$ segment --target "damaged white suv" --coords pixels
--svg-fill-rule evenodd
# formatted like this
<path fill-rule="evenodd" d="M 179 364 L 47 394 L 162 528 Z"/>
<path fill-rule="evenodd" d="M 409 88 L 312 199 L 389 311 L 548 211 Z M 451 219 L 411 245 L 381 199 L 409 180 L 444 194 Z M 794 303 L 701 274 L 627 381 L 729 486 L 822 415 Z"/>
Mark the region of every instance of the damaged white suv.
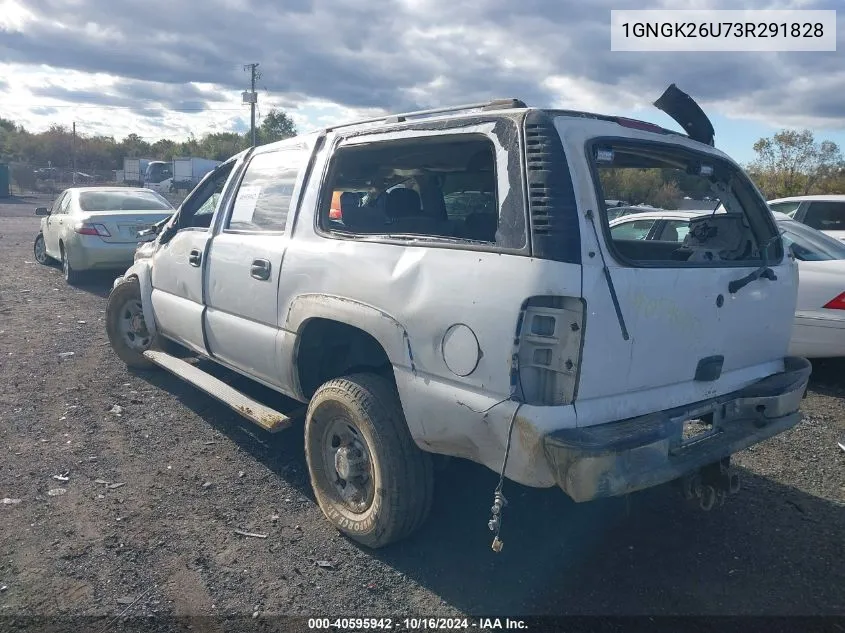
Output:
<path fill-rule="evenodd" d="M 581 112 L 535 109 L 515 100 L 400 115 L 335 127 L 245 151 L 208 174 L 151 242 L 139 247 L 134 265 L 115 283 L 107 308 L 107 329 L 113 349 L 130 367 L 162 366 L 214 396 L 270 432 L 289 426 L 294 414 L 270 409 L 168 350 L 168 340 L 308 405 L 304 428 L 307 463 L 318 504 L 334 526 L 367 546 L 379 547 L 412 533 L 429 514 L 433 488 L 432 453 L 468 458 L 529 487 L 560 487 L 577 502 L 620 495 L 675 480 L 706 509 L 739 487 L 729 467 L 730 455 L 796 425 L 811 368 L 805 359 L 787 356 L 799 277 L 764 200 L 737 164 L 713 147 L 713 128 L 693 100 L 672 85 L 655 104 L 682 124 L 688 136 L 638 121 Z M 693 220 L 683 243 L 611 235 L 605 199 L 645 202 L 632 184 L 643 178 L 678 197 L 694 193 L 722 208 Z M 490 522 L 497 551 L 503 497 L 498 486 Z"/>

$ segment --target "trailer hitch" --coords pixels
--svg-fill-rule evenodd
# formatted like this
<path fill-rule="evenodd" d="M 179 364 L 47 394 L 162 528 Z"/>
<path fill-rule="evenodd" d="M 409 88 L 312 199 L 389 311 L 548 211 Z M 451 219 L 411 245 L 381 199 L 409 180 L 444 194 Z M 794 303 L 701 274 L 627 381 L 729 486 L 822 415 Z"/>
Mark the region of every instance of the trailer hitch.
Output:
<path fill-rule="evenodd" d="M 709 511 L 717 505 L 722 506 L 727 496 L 737 494 L 740 488 L 739 474 L 730 465 L 730 457 L 706 466 L 682 478 L 682 492 L 687 500 L 697 500 L 700 508 L 705 511 Z"/>

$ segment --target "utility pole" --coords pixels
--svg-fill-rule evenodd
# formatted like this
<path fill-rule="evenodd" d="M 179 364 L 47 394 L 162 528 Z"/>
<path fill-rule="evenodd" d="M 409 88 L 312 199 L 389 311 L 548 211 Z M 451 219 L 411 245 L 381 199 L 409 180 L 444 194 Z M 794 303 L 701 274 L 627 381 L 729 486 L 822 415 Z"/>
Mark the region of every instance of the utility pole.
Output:
<path fill-rule="evenodd" d="M 257 94 L 255 91 L 256 80 L 261 76 L 257 69 L 259 65 L 258 63 L 252 63 L 244 65 L 244 71 L 249 70 L 251 75 L 251 88 L 250 92 L 242 92 L 243 103 L 249 103 L 251 110 L 251 132 L 252 146 L 256 146 L 256 133 L 255 116 L 257 100 Z"/>
<path fill-rule="evenodd" d="M 75 154 L 76 136 L 76 126 L 75 121 L 73 121 L 72 128 L 72 182 L 75 186 L 76 182 L 76 158 Z"/>

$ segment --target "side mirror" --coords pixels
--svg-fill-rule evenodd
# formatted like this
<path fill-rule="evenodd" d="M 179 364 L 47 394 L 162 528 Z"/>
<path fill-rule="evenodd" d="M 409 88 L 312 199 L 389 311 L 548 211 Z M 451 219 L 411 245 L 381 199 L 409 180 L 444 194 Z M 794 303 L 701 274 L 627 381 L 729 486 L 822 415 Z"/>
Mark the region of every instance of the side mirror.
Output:
<path fill-rule="evenodd" d="M 48 216 L 49 214 L 49 210 L 45 207 L 40 207 L 36 208 L 35 213 L 38 216 Z"/>

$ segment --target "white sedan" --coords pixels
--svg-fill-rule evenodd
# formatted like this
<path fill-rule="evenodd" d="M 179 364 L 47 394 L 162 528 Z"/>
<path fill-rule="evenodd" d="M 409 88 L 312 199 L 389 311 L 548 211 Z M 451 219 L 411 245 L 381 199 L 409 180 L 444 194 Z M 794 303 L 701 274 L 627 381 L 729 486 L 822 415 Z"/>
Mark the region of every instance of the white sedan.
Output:
<path fill-rule="evenodd" d="M 159 194 L 148 189 L 108 187 L 68 188 L 58 196 L 51 208 L 41 207 L 36 209 L 36 215 L 43 216 L 40 229 L 34 243 L 34 257 L 39 264 L 48 264 L 52 259 L 61 262 L 65 279 L 70 284 L 76 283 L 83 271 L 95 269 L 124 269 L 132 264 L 137 245 L 142 239 L 138 233 L 176 212 L 169 202 Z"/>
<path fill-rule="evenodd" d="M 768 202 L 769 207 L 775 212 L 784 213 L 793 219 L 807 225 L 841 241 L 845 241 L 845 195 L 806 195 L 775 199 Z"/>
<path fill-rule="evenodd" d="M 798 262 L 800 278 L 794 325 L 789 354 L 809 358 L 845 357 L 845 244 L 781 213 L 775 212 L 774 216 L 781 231 L 785 246 Z M 682 242 L 687 232 L 690 219 L 712 212 L 706 211 L 657 211 L 622 217 L 610 222 L 611 235 L 617 239 L 635 239 Z"/>

